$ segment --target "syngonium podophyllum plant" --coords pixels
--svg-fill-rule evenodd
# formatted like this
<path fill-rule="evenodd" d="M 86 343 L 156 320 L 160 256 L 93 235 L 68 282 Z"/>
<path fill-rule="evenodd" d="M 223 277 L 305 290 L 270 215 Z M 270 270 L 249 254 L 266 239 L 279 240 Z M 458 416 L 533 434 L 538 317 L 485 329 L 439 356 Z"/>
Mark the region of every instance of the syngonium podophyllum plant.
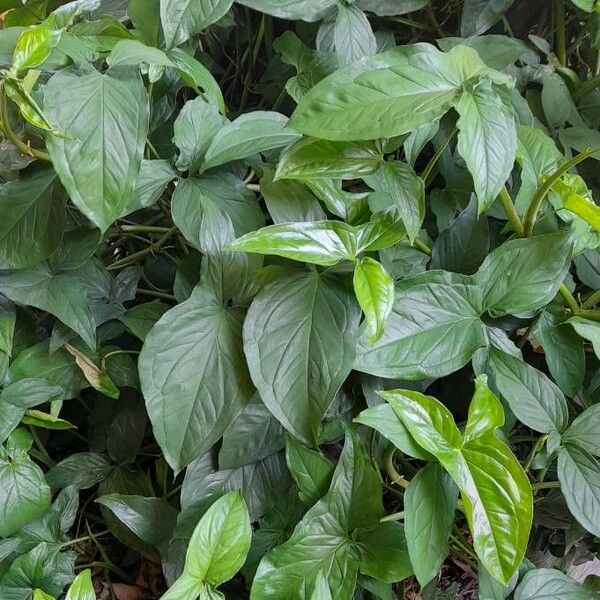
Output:
<path fill-rule="evenodd" d="M 0 32 L 0 592 L 1 600 L 121 598 L 295 600 L 374 598 L 591 599 L 598 594 L 600 518 L 600 210 L 593 200 L 598 183 L 600 10 L 594 0 L 430 2 L 426 0 L 77 0 L 0 0 L 3 28 Z"/>

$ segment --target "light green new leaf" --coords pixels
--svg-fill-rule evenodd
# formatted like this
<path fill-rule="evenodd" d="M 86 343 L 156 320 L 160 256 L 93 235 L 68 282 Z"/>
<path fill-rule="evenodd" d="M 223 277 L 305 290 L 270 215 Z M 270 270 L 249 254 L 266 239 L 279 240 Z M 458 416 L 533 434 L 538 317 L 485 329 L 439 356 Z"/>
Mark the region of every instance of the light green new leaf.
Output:
<path fill-rule="evenodd" d="M 33 600 L 54 600 L 56 599 L 52 596 L 39 589 L 35 589 L 33 592 Z"/>
<path fill-rule="evenodd" d="M 56 249 L 60 243 L 65 222 L 65 195 L 55 189 L 56 173 L 51 169 L 42 169 L 22 178 L 0 184 L 0 269 L 17 269 L 31 266 L 48 258 Z"/>
<path fill-rule="evenodd" d="M 596 536 L 600 536 L 600 460 L 589 453 L 584 449 L 570 443 L 564 443 L 558 454 L 558 477 L 561 489 L 570 512 L 585 529 Z"/>
<path fill-rule="evenodd" d="M 396 286 L 393 309 L 388 318 L 383 336 L 375 345 L 370 344 L 365 335 L 361 336 L 354 368 L 359 371 L 388 378 L 407 379 L 417 379 L 441 377 L 457 370 L 469 361 L 476 350 L 487 344 L 485 329 L 479 317 L 480 292 L 467 277 L 438 271 L 432 271 L 404 281 Z"/>
<path fill-rule="evenodd" d="M 298 141 L 286 150 L 282 152 L 275 175 L 275 179 L 352 179 L 371 174 L 378 168 L 382 160 L 380 153 L 373 143 L 355 143 L 330 141 L 312 138 L 305 138 Z"/>
<path fill-rule="evenodd" d="M 355 230 L 352 226 L 340 221 L 327 220 L 323 221 L 290 223 L 268 226 L 239 238 L 228 246 L 232 250 L 277 256 L 324 266 L 332 266 L 343 260 L 353 260 L 358 252 Z"/>
<path fill-rule="evenodd" d="M 498 317 L 508 314 L 526 313 L 543 307 L 554 298 L 570 266 L 571 258 L 572 239 L 568 230 L 522 239 L 509 240 L 488 255 L 474 277 L 474 281 L 483 293 L 484 307 L 492 316 Z"/>
<path fill-rule="evenodd" d="M 53 48 L 58 42 L 60 38 L 60 32 L 52 30 L 43 24 L 28 27 L 20 34 L 13 54 L 12 67 L 16 72 L 28 69 L 32 69 L 44 63 L 48 58 Z"/>
<path fill-rule="evenodd" d="M 360 312 L 346 281 L 339 276 L 314 272 L 296 272 L 266 285 L 254 299 L 244 323 L 244 350 L 250 373 L 264 403 L 285 428 L 308 445 L 314 445 L 318 438 L 320 423 L 339 388 L 349 374 L 354 361 L 356 336 Z"/>
<path fill-rule="evenodd" d="M 189 543 L 184 570 L 184 574 L 205 582 L 215 587 L 232 578 L 243 565 L 250 547 L 252 530 L 245 502 L 240 492 L 229 492 L 214 502 L 201 519 L 194 531 Z"/>
<path fill-rule="evenodd" d="M 548 433 L 554 431 L 562 432 L 568 424 L 568 407 L 566 399 L 560 390 L 545 374 L 526 362 L 520 356 L 513 356 L 497 348 L 492 346 L 489 351 L 486 370 L 494 387 L 505 400 L 517 418 L 524 424 L 541 433 Z"/>
<path fill-rule="evenodd" d="M 431 45 L 423 43 L 399 47 L 366 59 L 354 65 L 340 70 L 325 78 L 303 96 L 290 121 L 290 125 L 302 133 L 324 139 L 353 141 L 394 137 L 412 131 L 425 124 L 438 119 L 460 98 L 463 82 L 485 70 L 485 65 L 474 50 L 463 46 L 457 46 L 447 53 L 442 53 Z"/>
<path fill-rule="evenodd" d="M 243 115 L 222 127 L 214 137 L 206 152 L 202 166 L 203 171 L 232 161 L 247 158 L 256 154 L 284 146 L 298 139 L 301 135 L 287 126 L 288 118 L 276 112 L 262 111 L 255 111 Z"/>
<path fill-rule="evenodd" d="M 330 461 L 320 453 L 299 443 L 293 436 L 286 435 L 286 461 L 291 475 L 298 487 L 300 498 L 307 506 L 311 506 L 324 496 L 331 484 L 334 468 Z"/>
<path fill-rule="evenodd" d="M 562 440 L 564 444 L 578 447 L 595 456 L 600 457 L 600 403 L 596 403 L 586 409 L 577 417 L 573 421 L 562 435 Z"/>
<path fill-rule="evenodd" d="M 86 294 L 86 287 L 77 279 L 67 272 L 54 274 L 47 264 L 43 263 L 31 269 L 0 273 L 0 292 L 17 304 L 32 306 L 50 313 L 76 332 L 91 349 L 95 349 L 95 321 Z"/>
<path fill-rule="evenodd" d="M 530 571 L 526 574 L 516 590 L 514 600 L 592 600 L 594 596 L 592 592 L 587 590 L 573 579 L 557 570 L 543 568 Z"/>
<path fill-rule="evenodd" d="M 394 283 L 392 278 L 380 263 L 369 257 L 362 257 L 355 265 L 353 284 L 356 297 L 365 315 L 370 343 L 374 343 L 380 339 L 383 334 L 386 321 L 392 309 L 394 300 Z"/>
<path fill-rule="evenodd" d="M 238 3 L 279 18 L 290 20 L 301 20 L 311 22 L 319 21 L 329 13 L 336 4 L 335 0 L 238 0 Z"/>
<path fill-rule="evenodd" d="M 512 108 L 506 105 L 501 98 L 494 90 L 489 79 L 484 79 L 471 90 L 465 90 L 456 106 L 459 117 L 457 124 L 459 131 L 457 148 L 473 178 L 476 193 L 479 201 L 478 210 L 479 214 L 485 211 L 494 201 L 502 189 L 512 170 L 515 161 L 517 146 L 517 136 L 515 119 Z"/>
<path fill-rule="evenodd" d="M 405 517 L 404 521 L 407 546 L 413 568 L 420 585 L 424 586 L 436 576 L 449 551 L 448 539 L 454 522 L 458 489 L 454 483 L 438 464 L 430 464 L 419 471 L 411 481 L 404 496 Z"/>
<path fill-rule="evenodd" d="M 592 201 L 578 194 L 570 194 L 563 202 L 563 207 L 583 219 L 597 231 L 600 231 L 600 208 Z"/>
<path fill-rule="evenodd" d="M 198 33 L 224 16 L 231 7 L 233 0 L 160 0 L 160 15 L 166 44 L 169 49 L 180 45 L 194 35 Z"/>
<path fill-rule="evenodd" d="M 96 597 L 91 576 L 91 571 L 87 569 L 79 573 L 69 588 L 65 600 L 96 600 Z"/>
<path fill-rule="evenodd" d="M 380 392 L 381 396 L 391 404 L 398 418 L 402 420 L 417 442 L 438 459 L 459 487 L 477 555 L 490 574 L 505 585 L 520 565 L 526 549 L 533 516 L 533 497 L 530 483 L 519 462 L 507 446 L 495 436 L 495 429 L 504 423 L 503 413 L 499 400 L 485 388 L 485 382 L 480 380 L 470 408 L 465 438 L 461 436 L 449 411 L 434 398 L 415 392 L 403 390 Z"/>
<path fill-rule="evenodd" d="M 53 165 L 75 205 L 103 232 L 119 217 L 123 215 L 132 199 L 140 167 L 148 129 L 149 111 L 147 94 L 137 67 L 118 67 L 103 73 L 92 72 L 81 76 L 71 69 L 61 71 L 52 77 L 45 88 L 44 108 L 49 118 L 64 135 L 60 137 L 51 134 L 47 135 L 47 145 Z"/>
<path fill-rule="evenodd" d="M 369 199 L 369 204 L 372 210 L 385 212 L 395 209 L 395 213 L 400 217 L 406 229 L 409 238 L 412 242 L 419 234 L 425 215 L 425 188 L 423 180 L 417 176 L 411 166 L 399 161 L 384 162 L 379 170 L 372 176 L 365 179 L 366 183 L 376 192 Z"/>
<path fill-rule="evenodd" d="M 23 526 L 34 521 L 44 515 L 50 507 L 51 497 L 50 489 L 45 480 L 43 472 L 29 457 L 27 452 L 32 442 L 30 435 L 23 430 L 15 430 L 9 438 L 5 446 L 0 448 L 0 511 L 2 515 L 0 522 L 0 537 L 8 537 L 20 530 Z"/>
<path fill-rule="evenodd" d="M 241 349 L 243 312 L 237 308 L 226 308 L 210 293 L 202 288 L 196 288 L 191 297 L 165 314 L 147 336 L 139 360 L 140 381 L 155 436 L 172 468 L 177 472 L 206 450 L 219 439 L 232 419 L 250 399 L 253 391 Z"/>

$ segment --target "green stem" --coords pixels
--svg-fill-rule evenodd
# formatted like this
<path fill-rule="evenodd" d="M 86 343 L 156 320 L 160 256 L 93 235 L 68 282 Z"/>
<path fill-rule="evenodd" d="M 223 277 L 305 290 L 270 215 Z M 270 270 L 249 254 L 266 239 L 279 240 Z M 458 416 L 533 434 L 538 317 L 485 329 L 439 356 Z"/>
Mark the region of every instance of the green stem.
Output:
<path fill-rule="evenodd" d="M 108 266 L 107 269 L 112 270 L 122 268 L 136 262 L 140 259 L 159 250 L 177 231 L 177 227 L 173 226 L 166 231 L 160 239 L 146 248 L 130 255 Z"/>
<path fill-rule="evenodd" d="M 530 469 L 532 464 L 535 457 L 539 452 L 545 443 L 547 439 L 548 435 L 546 434 L 541 436 L 536 442 L 533 447 L 524 465 L 524 471 L 527 473 Z"/>
<path fill-rule="evenodd" d="M 95 561 L 93 562 L 75 566 L 75 568 L 79 570 L 99 568 L 105 569 L 112 572 L 125 581 L 131 581 L 131 578 L 122 570 L 111 562 L 101 561 Z"/>
<path fill-rule="evenodd" d="M 417 249 L 430 256 L 432 255 L 432 249 L 424 242 L 418 238 L 414 238 L 416 239 L 413 242 L 413 246 Z"/>
<path fill-rule="evenodd" d="M 529 238 L 532 234 L 541 204 L 555 183 L 567 172 L 572 168 L 600 151 L 600 145 L 580 153 L 565 163 L 560 167 L 550 176 L 546 180 L 537 191 L 527 211 L 524 221 L 525 236 Z"/>
<path fill-rule="evenodd" d="M 164 233 L 168 232 L 170 228 L 166 227 L 155 226 L 145 225 L 121 225 L 121 230 L 125 232 L 148 233 Z"/>
<path fill-rule="evenodd" d="M 3 83 L 0 83 L 0 121 L 2 124 L 2 128 L 6 136 L 22 153 L 47 162 L 51 162 L 50 156 L 47 152 L 33 148 L 18 137 L 18 136 L 11 128 L 8 114 L 7 97 Z"/>
<path fill-rule="evenodd" d="M 587 309 L 591 308 L 600 302 L 600 289 L 594 292 L 583 302 L 582 307 L 583 309 Z"/>
<path fill-rule="evenodd" d="M 556 481 L 550 481 L 546 482 L 535 482 L 531 484 L 531 486 L 533 490 L 547 489 L 555 489 L 560 488 L 560 482 Z"/>
<path fill-rule="evenodd" d="M 560 293 L 563 297 L 567 303 L 569 307 L 573 313 L 575 315 L 579 314 L 581 310 L 576 300 L 567 287 L 564 283 L 561 283 L 559 290 Z"/>
<path fill-rule="evenodd" d="M 577 316 L 580 316 L 587 319 L 595 321 L 600 321 L 600 310 L 590 310 L 580 309 L 577 314 Z"/>
<path fill-rule="evenodd" d="M 142 288 L 138 288 L 137 293 L 143 295 L 151 297 L 169 300 L 176 301 L 176 297 L 173 295 L 165 292 L 154 290 Z"/>
<path fill-rule="evenodd" d="M 520 237 L 524 237 L 524 231 L 523 224 L 517 212 L 511 197 L 505 185 L 505 187 L 501 191 L 499 197 L 504 210 L 515 233 Z"/>
<path fill-rule="evenodd" d="M 404 511 L 400 511 L 400 512 L 395 513 L 382 517 L 380 520 L 381 523 L 392 521 L 396 521 L 403 520 L 405 516 L 405 512 Z"/>
<path fill-rule="evenodd" d="M 391 481 L 395 484 L 405 489 L 408 487 L 409 483 L 403 476 L 399 474 L 395 468 L 393 463 L 393 459 L 396 448 L 391 444 L 386 451 L 384 459 L 386 471 Z"/>
<path fill-rule="evenodd" d="M 59 547 L 59 549 L 63 549 L 82 542 L 88 541 L 93 539 L 91 535 L 87 535 L 69 540 L 63 543 Z M 107 529 L 95 534 L 93 537 L 100 537 L 109 534 L 110 530 Z"/>
<path fill-rule="evenodd" d="M 43 462 L 48 466 L 52 467 L 57 464 L 50 456 L 38 435 L 33 426 L 29 426 L 29 431 L 39 452 L 40 452 L 44 459 Z"/>
<path fill-rule="evenodd" d="M 433 169 L 453 138 L 458 132 L 458 128 L 455 127 L 449 136 L 438 150 L 434 154 L 428 163 L 425 167 L 421 175 L 421 180 L 422 178 L 426 185 L 427 181 L 431 175 Z"/>
<path fill-rule="evenodd" d="M 600 87 L 600 75 L 596 75 L 581 85 L 573 94 L 573 98 L 575 102 L 579 102 L 581 100 L 587 95 L 592 92 L 597 88 Z"/>
<path fill-rule="evenodd" d="M 554 12 L 556 36 L 557 57 L 560 64 L 565 67 L 567 62 L 566 35 L 565 4 L 563 0 L 555 0 L 554 5 Z"/>

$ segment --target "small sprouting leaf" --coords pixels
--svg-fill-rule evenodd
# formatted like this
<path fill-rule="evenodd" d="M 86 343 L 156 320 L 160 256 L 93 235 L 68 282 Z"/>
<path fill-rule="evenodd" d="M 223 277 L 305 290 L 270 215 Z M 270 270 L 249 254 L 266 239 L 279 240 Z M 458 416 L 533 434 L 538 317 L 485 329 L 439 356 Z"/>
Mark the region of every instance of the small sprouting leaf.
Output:
<path fill-rule="evenodd" d="M 96 596 L 93 585 L 90 570 L 87 569 L 79 573 L 69 588 L 65 600 L 96 600 Z"/>

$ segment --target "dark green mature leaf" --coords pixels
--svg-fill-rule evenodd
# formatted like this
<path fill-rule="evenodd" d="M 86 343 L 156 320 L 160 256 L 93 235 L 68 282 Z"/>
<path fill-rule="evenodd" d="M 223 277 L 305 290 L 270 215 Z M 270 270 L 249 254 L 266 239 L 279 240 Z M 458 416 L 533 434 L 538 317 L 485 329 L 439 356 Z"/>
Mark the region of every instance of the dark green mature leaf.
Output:
<path fill-rule="evenodd" d="M 415 574 L 421 586 L 424 586 L 435 577 L 448 553 L 449 547 L 448 539 L 454 520 L 458 490 L 454 483 L 439 465 L 430 464 L 419 471 L 409 484 L 404 497 L 405 517 L 404 522 L 408 551 Z"/>
<path fill-rule="evenodd" d="M 285 125 L 289 124 L 287 117 L 276 112 L 256 111 L 240 116 L 234 121 L 223 126 L 213 138 L 207 149 L 202 166 L 203 171 L 232 161 L 247 158 L 256 154 L 284 146 L 298 139 L 301 135 Z"/>
<path fill-rule="evenodd" d="M 139 361 L 140 381 L 155 436 L 171 466 L 178 471 L 209 448 L 221 436 L 233 417 L 240 412 L 252 395 L 252 388 L 241 351 L 241 324 L 244 312 L 236 308 L 224 308 L 211 293 L 200 287 L 195 289 L 190 299 L 167 312 L 147 336 Z"/>
<path fill-rule="evenodd" d="M 582 414 L 575 418 L 568 428 L 564 432 L 562 436 L 562 441 L 567 445 L 578 447 L 595 456 L 600 457 L 600 403 L 597 403 L 584 410 Z"/>
<path fill-rule="evenodd" d="M 292 600 L 310 597 L 322 573 L 326 578 L 328 587 L 333 597 L 342 600 L 350 600 L 354 591 L 358 571 L 369 572 L 376 569 L 376 564 L 381 557 L 378 542 L 385 538 L 387 551 L 385 565 L 393 563 L 394 577 L 403 578 L 410 574 L 402 527 L 394 528 L 391 536 L 386 523 L 379 528 L 378 521 L 382 512 L 379 477 L 372 465 L 357 435 L 350 429 L 328 493 L 308 511 L 296 528 L 290 539 L 267 554 L 260 563 L 252 588 L 251 596 L 252 600 L 288 598 Z"/>
<path fill-rule="evenodd" d="M 260 180 L 260 190 L 269 213 L 275 224 L 299 221 L 320 221 L 326 219 L 326 215 L 317 199 L 302 183 L 291 180 L 283 180 L 273 181 L 270 173 L 266 173 Z"/>
<path fill-rule="evenodd" d="M 561 448 L 558 455 L 558 476 L 564 497 L 571 513 L 584 528 L 596 536 L 600 536 L 600 461 L 584 449 L 570 443 L 565 443 Z"/>
<path fill-rule="evenodd" d="M 378 172 L 365 180 L 375 192 L 369 199 L 369 205 L 373 211 L 388 211 L 393 209 L 403 222 L 410 240 L 413 241 L 418 236 L 425 214 L 425 190 L 423 180 L 416 175 L 412 167 L 400 161 L 384 162 Z"/>
<path fill-rule="evenodd" d="M 0 292 L 17 304 L 33 306 L 41 310 L 47 311 L 73 330 L 83 339 L 90 349 L 95 349 L 95 337 L 96 323 L 88 301 L 86 287 L 77 279 L 68 272 L 60 273 L 54 273 L 48 264 L 42 263 L 35 267 L 25 270 L 0 273 Z"/>
<path fill-rule="evenodd" d="M 477 35 L 485 32 L 501 19 L 511 6 L 515 0 L 465 0 L 461 20 L 461 34 L 464 36 Z"/>
<path fill-rule="evenodd" d="M 593 594 L 587 590 L 573 579 L 557 570 L 541 568 L 533 570 L 527 573 L 515 591 L 515 600 L 592 600 Z"/>
<path fill-rule="evenodd" d="M 543 307 L 555 297 L 570 265 L 572 241 L 570 231 L 564 231 L 536 236 L 532 238 L 510 240 L 489 254 L 475 275 L 474 282 L 482 289 L 484 307 L 492 316 L 497 317 L 507 314 L 526 313 Z"/>
<path fill-rule="evenodd" d="M 64 70 L 53 76 L 45 87 L 44 108 L 49 118 L 64 135 L 60 137 L 48 134 L 47 145 L 53 165 L 74 203 L 103 232 L 119 217 L 123 215 L 132 199 L 141 163 L 148 127 L 149 112 L 147 95 L 137 68 L 112 68 L 104 74 L 93 72 L 80 76 L 73 70 Z"/>
<path fill-rule="evenodd" d="M 52 169 L 42 169 L 20 179 L 0 184 L 0 269 L 14 269 L 27 267 L 47 259 L 56 249 L 60 243 L 65 222 L 65 198 L 59 190 L 55 189 L 56 175 Z"/>
<path fill-rule="evenodd" d="M 522 360 L 519 356 L 513 356 L 495 347 L 490 347 L 487 363 L 487 370 L 494 387 L 506 401 L 517 418 L 522 422 L 536 431 L 547 433 L 554 431 L 562 432 L 568 424 L 568 408 L 566 399 L 558 387 L 543 373 Z"/>
<path fill-rule="evenodd" d="M 334 43 L 336 52 L 342 64 L 350 64 L 364 57 L 377 52 L 377 41 L 367 17 L 357 4 L 338 4 L 338 10 L 333 30 Z"/>
<path fill-rule="evenodd" d="M 360 312 L 344 279 L 335 275 L 301 272 L 291 274 L 267 285 L 254 299 L 244 323 L 244 350 L 251 375 L 264 403 L 287 430 L 309 445 L 315 444 L 318 438 L 320 423 L 337 391 L 348 375 L 354 361 L 356 335 Z"/>
<path fill-rule="evenodd" d="M 16 430 L 11 435 L 4 446 L 0 448 L 0 508 L 2 512 L 2 518 L 0 522 L 0 537 L 7 537 L 19 531 L 23 526 L 36 520 L 49 510 L 51 497 L 50 489 L 45 480 L 43 472 L 29 457 L 27 452 L 32 444 L 29 434 L 22 430 Z"/>
<path fill-rule="evenodd" d="M 600 326 L 597 322 L 576 316 L 571 318 L 567 321 L 581 337 L 591 342 L 596 356 L 600 356 Z"/>
<path fill-rule="evenodd" d="M 130 308 L 120 319 L 125 325 L 131 333 L 141 340 L 144 341 L 148 334 L 156 323 L 169 309 L 169 305 L 165 304 L 158 300 L 137 305 Z"/>
<path fill-rule="evenodd" d="M 52 467 L 46 474 L 46 479 L 51 488 L 56 488 L 61 489 L 72 485 L 79 489 L 87 489 L 95 485 L 107 477 L 113 467 L 104 455 L 92 452 L 84 452 L 70 455 L 60 462 Z"/>
<path fill-rule="evenodd" d="M 330 461 L 320 453 L 299 443 L 291 435 L 286 435 L 286 461 L 291 475 L 298 486 L 300 498 L 307 506 L 311 506 L 324 496 L 331 484 L 334 468 Z"/>
<path fill-rule="evenodd" d="M 520 464 L 508 447 L 495 436 L 494 431 L 504 423 L 504 415 L 499 401 L 489 390 L 482 379 L 477 379 L 476 390 L 471 403 L 464 439 L 457 428 L 450 412 L 434 398 L 415 392 L 404 390 L 381 392 L 381 396 L 391 404 L 398 418 L 402 420 L 417 442 L 438 459 L 459 487 L 478 557 L 492 576 L 505 585 L 520 565 L 526 549 L 532 520 L 533 504 L 531 486 Z"/>
<path fill-rule="evenodd" d="M 282 152 L 275 175 L 276 179 L 353 179 L 373 173 L 382 162 L 382 157 L 376 146 L 371 143 L 355 143 L 330 141 L 312 138 L 303 138 Z"/>
<path fill-rule="evenodd" d="M 170 48 L 180 45 L 194 35 L 220 19 L 231 7 L 233 0 L 160 0 L 160 15 L 166 44 Z"/>
<path fill-rule="evenodd" d="M 16 310 L 14 305 L 6 298 L 0 295 L 0 352 L 2 352 L 9 356 L 12 354 L 12 351 L 14 336 L 16 321 Z"/>
<path fill-rule="evenodd" d="M 457 148 L 473 178 L 476 192 L 479 201 L 478 212 L 482 213 L 493 203 L 509 177 L 515 161 L 517 146 L 517 136 L 515 119 L 512 108 L 507 106 L 492 87 L 491 80 L 485 78 L 470 90 L 465 90 L 456 106 L 459 117 L 457 124 L 459 131 Z"/>
<path fill-rule="evenodd" d="M 291 126 L 302 133 L 325 139 L 353 141 L 386 138 L 407 133 L 427 123 L 440 118 L 459 99 L 463 82 L 481 73 L 486 68 L 473 49 L 457 46 L 447 53 L 442 53 L 433 46 L 426 44 L 416 44 L 393 49 L 336 72 L 317 84 L 303 97 L 290 122 Z"/>
<path fill-rule="evenodd" d="M 419 379 L 429 377 L 439 377 L 455 371 L 468 362 L 475 351 L 487 343 L 484 326 L 479 317 L 480 292 L 467 277 L 438 271 L 433 271 L 400 283 L 396 287 L 393 311 L 389 315 L 383 337 L 373 346 L 362 335 L 358 348 L 354 369 L 387 378 Z"/>
<path fill-rule="evenodd" d="M 369 257 L 362 257 L 355 265 L 353 284 L 356 297 L 364 313 L 370 342 L 374 343 L 380 339 L 383 334 L 386 321 L 392 309 L 394 298 L 394 283 L 392 278 L 380 263 Z"/>

